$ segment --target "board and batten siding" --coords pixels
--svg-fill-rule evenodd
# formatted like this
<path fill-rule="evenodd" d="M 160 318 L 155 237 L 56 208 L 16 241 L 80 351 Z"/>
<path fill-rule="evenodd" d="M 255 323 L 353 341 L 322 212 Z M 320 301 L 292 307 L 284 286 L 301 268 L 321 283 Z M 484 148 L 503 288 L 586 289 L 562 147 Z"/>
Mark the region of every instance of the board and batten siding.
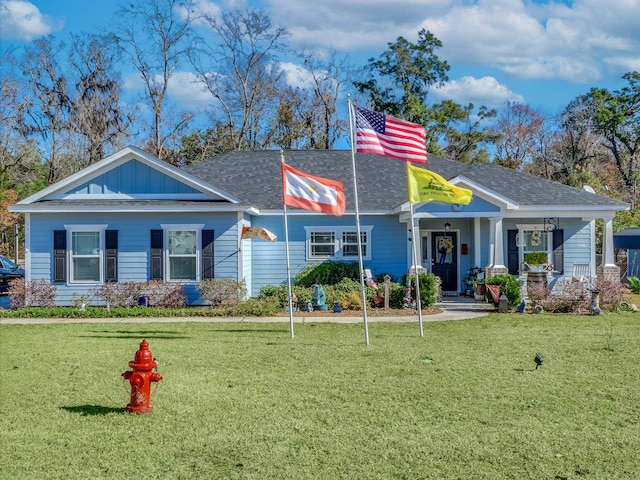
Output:
<path fill-rule="evenodd" d="M 53 231 L 64 230 L 66 225 L 106 225 L 106 230 L 118 230 L 118 281 L 147 281 L 149 276 L 150 230 L 161 229 L 161 225 L 177 224 L 202 224 L 204 229 L 214 229 L 214 278 L 238 278 L 238 227 L 236 214 L 231 213 L 217 214 L 182 213 L 178 214 L 158 213 L 138 214 L 130 213 L 104 214 L 78 213 L 76 214 L 31 214 L 30 251 L 31 261 L 30 280 L 44 279 L 51 282 L 53 275 Z M 72 295 L 87 295 L 99 285 L 66 284 L 57 284 L 57 304 L 69 306 Z"/>
<path fill-rule="evenodd" d="M 148 166 L 136 160 L 130 160 L 125 163 L 113 169 L 69 190 L 67 194 L 101 195 L 118 194 L 183 194 L 198 193 L 195 189 Z"/>

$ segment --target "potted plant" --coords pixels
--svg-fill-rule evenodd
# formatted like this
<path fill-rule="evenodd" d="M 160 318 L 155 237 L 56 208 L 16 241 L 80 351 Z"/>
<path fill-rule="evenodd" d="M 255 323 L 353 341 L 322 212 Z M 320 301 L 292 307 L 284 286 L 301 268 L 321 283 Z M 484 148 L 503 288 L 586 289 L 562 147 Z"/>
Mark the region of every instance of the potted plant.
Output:
<path fill-rule="evenodd" d="M 546 252 L 538 251 L 533 252 L 529 252 L 524 255 L 524 262 L 530 271 L 543 271 L 544 267 L 548 262 L 548 256 Z"/>

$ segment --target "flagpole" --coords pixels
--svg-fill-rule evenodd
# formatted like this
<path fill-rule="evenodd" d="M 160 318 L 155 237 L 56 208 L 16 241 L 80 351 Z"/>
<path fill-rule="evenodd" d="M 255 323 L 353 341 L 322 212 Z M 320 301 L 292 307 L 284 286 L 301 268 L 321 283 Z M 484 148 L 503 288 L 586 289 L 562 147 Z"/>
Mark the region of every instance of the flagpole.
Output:
<path fill-rule="evenodd" d="M 418 268 L 417 244 L 416 235 L 415 236 L 416 226 L 414 220 L 413 202 L 410 201 L 410 213 L 411 217 L 412 237 L 413 263 L 415 275 L 416 287 L 416 305 L 418 312 L 419 325 L 419 329 L 420 337 L 423 337 L 423 324 L 422 311 L 420 290 Z"/>
<path fill-rule="evenodd" d="M 290 337 L 294 339 L 293 303 L 292 300 L 292 291 L 291 280 L 290 265 L 289 242 L 288 226 L 287 207 L 283 200 L 284 216 L 285 236 L 286 258 L 287 279 L 288 289 L 289 322 L 290 326 Z M 285 163 L 283 150 L 280 151 L 281 157 L 281 164 Z"/>
<path fill-rule="evenodd" d="M 367 317 L 367 303 L 364 278 L 364 272 L 362 256 L 361 231 L 359 213 L 358 191 L 356 174 L 355 151 L 355 145 L 353 131 L 353 120 L 352 105 L 350 95 L 347 95 L 349 116 L 351 152 L 353 173 L 355 210 L 357 233 L 357 238 L 359 265 L 363 311 L 363 316 L 365 340 L 365 344 L 369 346 L 368 318 Z"/>

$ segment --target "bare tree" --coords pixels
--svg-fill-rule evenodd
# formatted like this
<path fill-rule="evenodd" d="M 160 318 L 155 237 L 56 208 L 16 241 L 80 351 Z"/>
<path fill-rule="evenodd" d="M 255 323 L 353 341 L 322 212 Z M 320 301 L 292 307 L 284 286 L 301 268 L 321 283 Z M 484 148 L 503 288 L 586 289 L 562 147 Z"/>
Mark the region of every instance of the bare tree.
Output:
<path fill-rule="evenodd" d="M 21 120 L 21 133 L 26 137 L 39 136 L 44 148 L 45 156 L 48 166 L 48 184 L 53 183 L 63 176 L 62 170 L 63 164 L 62 159 L 67 154 L 69 147 L 68 141 L 71 130 L 71 100 L 69 95 L 67 78 L 61 67 L 60 57 L 65 47 L 64 43 L 56 42 L 52 36 L 48 36 L 35 40 L 32 45 L 26 48 L 21 63 L 22 70 L 26 84 L 20 104 L 24 110 Z"/>
<path fill-rule="evenodd" d="M 219 19 L 205 14 L 204 21 L 219 43 L 214 45 L 201 41 L 199 52 L 192 52 L 191 60 L 200 80 L 212 96 L 211 115 L 218 130 L 228 132 L 233 136 L 232 143 L 235 149 L 250 149 L 263 148 L 268 144 L 264 133 L 268 127 L 268 119 L 275 115 L 275 107 L 282 78 L 282 72 L 277 62 L 277 54 L 284 51 L 283 41 L 288 34 L 284 28 L 273 27 L 268 16 L 261 12 L 253 10 L 223 12 Z"/>
<path fill-rule="evenodd" d="M 119 52 L 110 36 L 88 35 L 72 36 L 70 61 L 75 79 L 75 93 L 72 99 L 72 121 L 76 132 L 84 138 L 88 152 L 88 164 L 93 163 L 103 158 L 107 146 L 116 146 L 119 139 L 126 135 L 128 127 L 132 120 L 123 112 L 120 102 L 121 85 L 119 72 L 114 71 Z"/>
<path fill-rule="evenodd" d="M 507 102 L 506 107 L 499 116 L 491 132 L 498 136 L 496 143 L 495 163 L 517 170 L 522 170 L 526 162 L 530 164 L 535 156 L 539 134 L 543 124 L 543 118 L 541 114 L 527 105 L 520 104 L 513 102 Z"/>
<path fill-rule="evenodd" d="M 353 70 L 346 58 L 339 59 L 335 51 L 331 51 L 326 62 L 308 52 L 302 52 L 300 55 L 311 78 L 309 89 L 312 95 L 312 103 L 309 111 L 310 117 L 307 124 L 310 128 L 309 143 L 309 148 L 326 149 L 332 149 L 337 139 L 349 128 L 347 122 L 337 117 L 338 103 L 343 85 L 347 82 L 347 78 Z"/>
<path fill-rule="evenodd" d="M 175 121 L 176 116 L 170 116 L 171 120 L 165 116 L 165 106 L 169 82 L 182 60 L 188 56 L 191 47 L 193 0 L 141 0 L 123 3 L 117 13 L 116 30 L 113 35 L 118 44 L 131 61 L 143 81 L 146 99 L 150 104 L 153 114 L 153 119 L 149 134 L 150 138 L 148 148 L 152 154 L 162 159 L 168 154 L 166 143 L 175 135 L 176 127 L 181 126 L 192 117 L 187 112 L 177 116 L 179 120 Z"/>

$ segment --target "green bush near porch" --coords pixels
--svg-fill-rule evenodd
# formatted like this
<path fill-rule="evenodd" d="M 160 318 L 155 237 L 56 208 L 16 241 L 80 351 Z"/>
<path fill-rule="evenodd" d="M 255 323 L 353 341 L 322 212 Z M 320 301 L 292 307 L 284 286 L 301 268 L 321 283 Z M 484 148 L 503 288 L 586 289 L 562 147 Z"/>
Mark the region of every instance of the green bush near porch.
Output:
<path fill-rule="evenodd" d="M 522 300 L 521 288 L 523 283 L 511 275 L 506 274 L 502 275 L 496 275 L 485 279 L 485 285 L 499 285 L 501 294 L 504 293 L 508 300 L 508 305 L 512 308 L 520 304 Z M 490 295 L 488 291 L 486 295 Z"/>

